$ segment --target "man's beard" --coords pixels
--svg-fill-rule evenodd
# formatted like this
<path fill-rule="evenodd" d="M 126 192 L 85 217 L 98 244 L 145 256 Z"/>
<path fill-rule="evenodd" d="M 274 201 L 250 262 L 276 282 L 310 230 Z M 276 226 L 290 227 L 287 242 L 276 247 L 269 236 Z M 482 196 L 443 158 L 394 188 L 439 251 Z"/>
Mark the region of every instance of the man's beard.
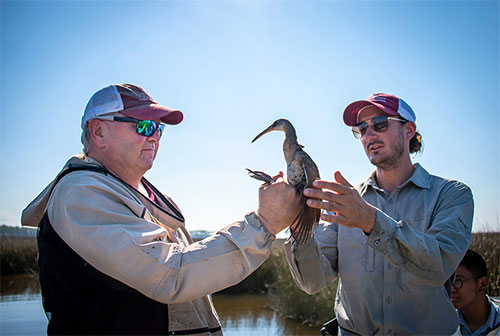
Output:
<path fill-rule="evenodd" d="M 400 133 L 400 136 L 392 144 L 391 153 L 387 154 L 387 156 L 382 158 L 378 161 L 374 158 L 370 160 L 372 164 L 381 169 L 386 170 L 394 170 L 398 168 L 401 158 L 404 152 L 404 140 L 403 133 Z"/>

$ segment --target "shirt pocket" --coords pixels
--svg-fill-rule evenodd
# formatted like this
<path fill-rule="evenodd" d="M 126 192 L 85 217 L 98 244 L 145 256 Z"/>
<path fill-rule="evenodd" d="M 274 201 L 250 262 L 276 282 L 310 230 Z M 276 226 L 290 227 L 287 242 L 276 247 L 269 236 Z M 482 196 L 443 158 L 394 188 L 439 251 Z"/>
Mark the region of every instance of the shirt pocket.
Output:
<path fill-rule="evenodd" d="M 403 224 L 409 226 L 413 229 L 421 232 L 424 233 L 429 229 L 432 216 L 429 214 L 422 214 L 420 215 L 404 218 L 399 222 Z"/>
<path fill-rule="evenodd" d="M 431 215 L 421 215 L 419 216 L 409 217 L 402 220 L 401 222 L 405 225 L 410 226 L 413 230 L 420 231 L 423 235 L 427 231 L 430 226 Z M 403 278 L 406 284 L 411 287 L 421 289 L 428 288 L 432 288 L 431 286 L 427 285 L 424 281 L 417 277 L 403 270 Z"/>
<path fill-rule="evenodd" d="M 342 280 L 342 286 L 347 289 L 356 289 L 364 287 L 368 281 L 372 278 L 375 267 L 375 250 L 366 244 L 366 238 L 361 231 L 350 229 L 353 232 L 349 232 L 339 228 L 338 250 L 339 258 L 339 265 L 338 263 L 339 274 Z"/>

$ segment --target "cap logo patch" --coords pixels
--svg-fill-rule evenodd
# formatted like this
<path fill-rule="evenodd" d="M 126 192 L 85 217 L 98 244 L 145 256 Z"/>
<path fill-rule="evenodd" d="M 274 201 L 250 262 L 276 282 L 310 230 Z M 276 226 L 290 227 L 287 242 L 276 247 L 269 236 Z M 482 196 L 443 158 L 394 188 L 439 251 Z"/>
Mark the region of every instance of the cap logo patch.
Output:
<path fill-rule="evenodd" d="M 375 101 L 377 101 L 386 102 L 387 100 L 387 98 L 385 97 L 380 96 L 376 96 L 372 99 Z"/>
<path fill-rule="evenodd" d="M 139 99 L 137 100 L 145 101 L 149 101 L 150 99 L 150 97 L 146 94 L 143 92 L 135 92 L 135 96 Z"/>

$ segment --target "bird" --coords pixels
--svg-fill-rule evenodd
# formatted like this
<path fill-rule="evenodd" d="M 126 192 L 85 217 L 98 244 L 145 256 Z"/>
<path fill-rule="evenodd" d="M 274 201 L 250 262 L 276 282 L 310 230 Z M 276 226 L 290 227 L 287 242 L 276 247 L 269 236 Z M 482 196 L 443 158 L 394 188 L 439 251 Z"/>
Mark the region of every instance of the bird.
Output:
<path fill-rule="evenodd" d="M 292 233 L 293 239 L 299 244 L 304 244 L 311 236 L 320 219 L 320 210 L 306 206 L 306 198 L 303 193 L 305 188 L 310 188 L 315 180 L 320 179 L 319 171 L 317 166 L 310 156 L 303 150 L 304 146 L 298 143 L 295 128 L 289 120 L 281 118 L 276 120 L 268 127 L 256 136 L 252 141 L 253 143 L 262 136 L 272 131 L 282 131 L 286 134 L 283 144 L 283 149 L 285 160 L 287 164 L 287 182 L 296 188 L 300 195 L 301 199 L 302 207 L 297 217 L 291 224 L 298 222 Z M 272 177 L 264 172 L 251 170 L 247 168 L 248 174 L 253 178 L 269 183 L 275 182 Z"/>

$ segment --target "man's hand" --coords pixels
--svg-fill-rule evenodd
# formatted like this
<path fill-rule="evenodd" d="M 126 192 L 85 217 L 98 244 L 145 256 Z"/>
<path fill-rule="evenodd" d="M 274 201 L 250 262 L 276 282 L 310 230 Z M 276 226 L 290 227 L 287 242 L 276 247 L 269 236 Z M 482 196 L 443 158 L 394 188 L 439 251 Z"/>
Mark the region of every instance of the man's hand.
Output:
<path fill-rule="evenodd" d="M 367 234 L 371 233 L 376 217 L 376 208 L 366 202 L 345 178 L 338 171 L 334 173 L 336 182 L 331 182 L 318 180 L 313 183 L 314 188 L 308 188 L 304 190 L 304 194 L 308 197 L 307 205 L 313 208 L 323 209 L 329 211 L 335 212 L 337 215 L 331 215 L 323 212 L 320 218 L 328 222 L 334 222 L 347 227 L 360 228 Z"/>
<path fill-rule="evenodd" d="M 277 182 L 271 184 L 265 183 L 260 186 L 259 191 L 259 205 L 256 214 L 260 221 L 269 232 L 274 235 L 278 233 L 290 225 L 297 216 L 301 207 L 300 202 L 299 203 L 300 197 L 296 189 L 283 180 L 283 172 L 278 172 L 280 173 L 272 178 Z"/>

